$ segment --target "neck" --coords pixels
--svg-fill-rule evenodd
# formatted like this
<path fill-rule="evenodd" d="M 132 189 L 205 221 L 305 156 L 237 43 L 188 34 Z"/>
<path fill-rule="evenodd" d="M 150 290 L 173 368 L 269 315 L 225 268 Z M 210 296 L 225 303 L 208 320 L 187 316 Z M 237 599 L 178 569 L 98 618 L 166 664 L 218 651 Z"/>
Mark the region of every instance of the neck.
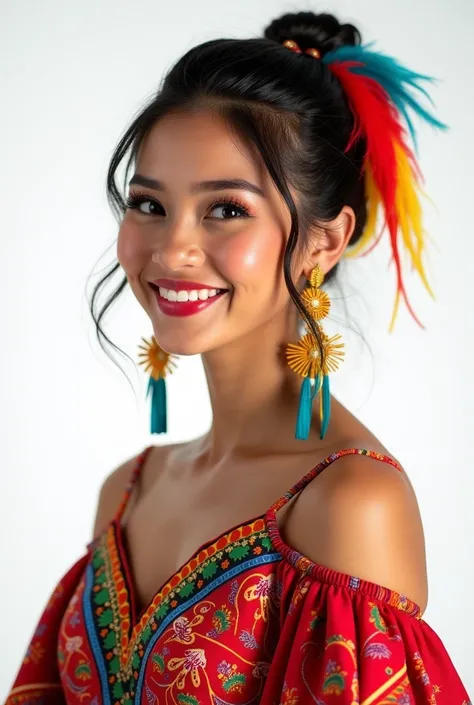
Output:
<path fill-rule="evenodd" d="M 227 345 L 203 355 L 203 362 L 208 384 L 213 414 L 213 423 L 210 431 L 203 440 L 206 448 L 207 462 L 212 465 L 232 456 L 246 454 L 294 444 L 294 432 L 301 379 L 286 365 L 285 344 L 296 341 L 296 316 L 292 313 L 284 313 L 269 322 L 264 329 L 260 328 Z"/>

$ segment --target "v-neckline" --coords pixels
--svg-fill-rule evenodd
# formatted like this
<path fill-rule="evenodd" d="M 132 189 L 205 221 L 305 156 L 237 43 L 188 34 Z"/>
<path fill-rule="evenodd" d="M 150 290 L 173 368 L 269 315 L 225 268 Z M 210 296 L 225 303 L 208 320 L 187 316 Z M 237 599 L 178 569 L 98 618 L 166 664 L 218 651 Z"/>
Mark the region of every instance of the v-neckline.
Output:
<path fill-rule="evenodd" d="M 386 461 L 400 469 L 396 462 L 387 456 L 363 449 L 347 448 L 327 456 L 309 471 L 280 498 L 273 503 L 265 512 L 225 530 L 199 546 L 186 562 L 159 587 L 149 603 L 137 613 L 136 585 L 127 549 L 126 538 L 121 522 L 122 510 L 112 521 L 102 536 L 106 540 L 102 550 L 107 550 L 111 566 L 112 579 L 121 584 L 118 604 L 119 610 L 122 652 L 122 659 L 127 661 L 143 628 L 154 612 L 159 609 L 157 602 L 161 596 L 160 606 L 170 591 L 174 590 L 187 567 L 192 571 L 198 566 L 201 553 L 216 544 L 216 551 L 222 550 L 219 544 L 228 539 L 222 546 L 231 546 L 252 533 L 252 524 L 254 531 L 265 534 L 271 546 L 269 552 L 286 559 L 295 566 L 300 560 L 313 575 L 320 575 L 327 569 L 314 563 L 287 544 L 280 534 L 276 516 L 278 511 L 305 488 L 307 484 L 339 457 L 351 454 L 365 454 Z M 127 491 L 129 495 L 136 472 Z M 232 534 L 239 532 L 233 539 Z M 151 447 L 145 450 L 145 455 Z"/>
<path fill-rule="evenodd" d="M 119 561 L 119 571 L 125 582 L 128 601 L 130 626 L 128 636 L 129 643 L 135 641 L 141 623 L 144 617 L 168 584 L 172 583 L 182 572 L 184 568 L 198 558 L 199 554 L 222 539 L 227 538 L 235 531 L 242 530 L 260 520 L 263 524 L 262 530 L 268 535 L 266 523 L 267 511 L 254 517 L 243 523 L 237 524 L 223 531 L 219 534 L 200 545 L 188 559 L 168 578 L 163 582 L 147 604 L 138 611 L 137 604 L 137 589 L 129 555 L 127 536 L 119 518 L 114 519 L 111 524 L 113 538 Z"/>

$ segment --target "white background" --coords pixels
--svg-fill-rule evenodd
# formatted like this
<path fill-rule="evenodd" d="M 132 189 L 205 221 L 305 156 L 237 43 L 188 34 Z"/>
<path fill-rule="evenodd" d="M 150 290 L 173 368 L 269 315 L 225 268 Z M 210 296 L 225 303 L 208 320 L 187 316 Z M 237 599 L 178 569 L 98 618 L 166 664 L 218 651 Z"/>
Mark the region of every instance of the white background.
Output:
<path fill-rule="evenodd" d="M 332 320 L 348 346 L 347 362 L 333 380 L 335 394 L 362 419 L 403 463 L 415 486 L 425 524 L 431 597 L 425 617 L 442 638 L 467 687 L 473 692 L 473 478 L 474 388 L 472 367 L 474 234 L 472 229 L 473 97 L 472 29 L 474 25 L 473 0 L 328 1 L 325 5 L 261 0 L 172 2 L 142 0 L 2 1 L 0 26 L 1 78 L 1 276 L 0 416 L 2 445 L 0 625 L 0 697 L 6 694 L 47 597 L 62 574 L 82 554 L 90 536 L 98 490 L 108 472 L 149 443 L 164 441 L 148 435 L 148 410 L 142 398 L 147 380 L 127 362 L 126 370 L 137 390 L 137 399 L 126 380 L 97 346 L 84 295 L 87 277 L 104 251 L 96 272 L 114 258 L 117 227 L 105 199 L 105 178 L 109 158 L 122 131 L 160 82 L 164 71 L 188 48 L 210 38 L 257 36 L 269 21 L 284 11 L 331 10 L 343 21 L 354 21 L 368 41 L 417 70 L 442 79 L 432 92 L 440 117 L 452 127 L 447 135 L 420 128 L 420 159 L 426 178 L 426 189 L 435 205 L 426 204 L 426 224 L 432 238 L 428 271 L 438 297 L 434 304 L 408 272 L 407 283 L 415 307 L 428 329 L 422 332 L 403 309 L 394 335 L 387 334 L 395 282 L 386 244 L 367 259 L 347 262 L 341 272 L 349 318 L 342 309 Z M 169 384 L 171 441 L 189 439 L 206 431 L 212 418 L 199 357 L 184 359 Z M 135 359 L 140 336 L 150 336 L 151 326 L 131 294 L 126 294 L 105 322 L 108 335 Z"/>

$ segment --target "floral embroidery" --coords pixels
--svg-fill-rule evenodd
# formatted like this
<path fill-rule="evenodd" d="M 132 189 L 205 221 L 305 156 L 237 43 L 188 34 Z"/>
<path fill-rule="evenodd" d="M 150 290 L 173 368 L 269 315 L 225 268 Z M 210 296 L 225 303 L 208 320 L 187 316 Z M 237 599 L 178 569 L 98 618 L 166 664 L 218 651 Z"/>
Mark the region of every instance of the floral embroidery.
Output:
<path fill-rule="evenodd" d="M 86 681 L 91 679 L 91 670 L 89 664 L 82 658 L 78 663 L 78 664 L 75 668 L 74 674 L 77 679 L 81 681 Z"/>
<path fill-rule="evenodd" d="M 385 644 L 381 643 L 373 642 L 374 643 L 368 644 L 364 650 L 363 654 L 365 658 L 380 659 L 389 659 L 392 655 L 390 650 Z"/>
<path fill-rule="evenodd" d="M 233 580 L 231 584 L 231 589 L 229 594 L 228 599 L 229 604 L 234 605 L 235 599 L 238 592 L 239 586 L 239 584 L 237 580 Z"/>
<path fill-rule="evenodd" d="M 222 685 L 226 693 L 236 692 L 241 693 L 246 682 L 246 678 L 244 674 L 238 672 L 236 663 L 231 665 L 225 661 L 222 661 L 218 667 L 218 678 L 222 681 Z"/>
<path fill-rule="evenodd" d="M 284 685 L 281 703 L 281 705 L 297 705 L 299 700 L 297 692 L 297 688 L 293 687 L 294 688 L 289 689 L 286 683 Z"/>
<path fill-rule="evenodd" d="M 353 576 L 346 576 L 314 563 L 282 542 L 274 512 L 339 456 L 361 452 L 388 462 L 383 456 L 353 449 L 330 456 L 309 473 L 262 517 L 233 529 L 201 548 L 176 575 L 172 576 L 139 617 L 134 614 L 130 570 L 121 542 L 120 515 L 90 547 L 88 556 L 77 564 L 55 591 L 37 629 L 7 705 L 56 705 L 60 695 L 67 705 L 264 705 L 299 705 L 308 701 L 318 705 L 439 705 L 472 705 L 445 651 L 421 618 L 418 607 L 401 595 Z"/>
<path fill-rule="evenodd" d="M 236 578 L 229 582 L 227 603 L 217 605 L 204 599 L 196 600 L 211 582 L 220 583 L 227 570 L 246 565 L 246 561 L 258 561 L 269 566 L 280 558 L 268 543 L 262 519 L 233 531 L 231 537 L 223 537 L 203 551 L 182 569 L 181 576 L 174 576 L 154 602 L 156 608 L 147 610 L 134 630 L 130 623 L 129 588 L 124 578 L 116 534 L 117 528 L 114 524 L 95 545 L 91 561 L 91 582 L 89 593 L 94 609 L 93 614 L 94 630 L 99 639 L 112 697 L 121 699 L 134 698 L 139 681 L 141 664 L 149 644 L 159 636 L 162 643 L 187 645 L 186 657 L 178 657 L 174 649 L 151 654 L 153 677 L 160 680 L 149 685 L 151 695 L 155 693 L 155 686 L 158 682 L 175 693 L 183 688 L 188 676 L 191 687 L 201 684 L 200 666 L 190 666 L 192 658 L 197 658 L 199 663 L 206 661 L 207 644 L 202 639 L 207 638 L 217 645 L 224 634 L 230 631 L 249 653 L 258 651 L 259 642 L 255 630 L 258 623 L 268 622 L 273 596 L 274 574 L 260 571 L 247 573 L 242 581 Z M 230 692 L 243 688 L 247 681 L 245 674 L 236 664 L 231 680 L 224 680 Z M 244 604 L 257 602 L 251 623 L 246 627 L 233 632 L 241 624 Z M 263 552 L 256 558 L 250 551 L 249 536 L 254 547 L 260 546 Z M 179 609 L 192 602 L 196 603 L 193 609 L 179 615 Z M 242 662 L 251 674 L 256 661 Z M 253 675 L 254 681 L 261 683 L 264 676 L 257 671 Z M 173 612 L 176 616 L 167 628 L 165 622 Z M 192 687 L 188 694 L 194 697 Z M 69 648 L 74 643 L 68 640 Z"/>
<path fill-rule="evenodd" d="M 329 660 L 326 669 L 326 676 L 324 679 L 322 689 L 323 694 L 328 695 L 334 694 L 335 695 L 340 695 L 344 691 L 345 685 L 345 677 L 348 673 L 342 669 L 334 660 Z"/>
<path fill-rule="evenodd" d="M 169 654 L 169 650 L 165 647 L 160 653 L 155 653 L 152 657 L 153 671 L 159 674 L 163 674 L 165 670 L 165 657 Z"/>
<path fill-rule="evenodd" d="M 190 625 L 189 619 L 185 617 L 180 617 L 173 622 L 173 628 L 175 635 L 175 639 L 183 644 L 187 643 L 191 643 L 194 641 L 194 637 L 192 633 L 192 628 Z"/>
<path fill-rule="evenodd" d="M 310 611 L 311 619 L 309 625 L 307 629 L 309 631 L 313 631 L 316 627 L 317 624 L 321 621 L 323 621 L 323 616 L 319 614 L 318 614 L 316 610 L 312 610 Z"/>
<path fill-rule="evenodd" d="M 424 685 L 429 685 L 430 681 L 428 674 L 426 670 L 422 659 L 419 652 L 415 652 L 413 656 L 415 663 L 415 667 L 418 672 L 418 677 Z"/>
<path fill-rule="evenodd" d="M 242 630 L 239 637 L 240 641 L 249 649 L 258 649 L 258 643 L 254 636 L 250 632 L 246 630 Z"/>
<path fill-rule="evenodd" d="M 231 627 L 232 619 L 231 611 L 223 604 L 220 609 L 215 611 L 212 622 L 214 629 L 209 632 L 208 635 L 214 638 L 221 634 L 225 632 Z"/>
<path fill-rule="evenodd" d="M 24 664 L 27 664 L 31 662 L 38 664 L 41 660 L 44 654 L 44 649 L 41 644 L 42 643 L 38 641 L 33 643 L 29 646 L 23 661 Z"/>
<path fill-rule="evenodd" d="M 189 649 L 184 652 L 184 658 L 173 658 L 168 661 L 168 668 L 172 671 L 181 667 L 181 670 L 178 675 L 176 683 L 178 688 L 181 689 L 184 687 L 185 680 L 188 674 L 190 675 L 192 683 L 195 687 L 199 687 L 200 683 L 200 669 L 205 669 L 207 662 L 205 654 L 203 649 Z"/>
<path fill-rule="evenodd" d="M 194 696 L 188 693 L 186 694 L 178 694 L 177 699 L 177 701 L 183 705 L 200 705 L 200 701 Z"/>
<path fill-rule="evenodd" d="M 299 581 L 293 594 L 292 599 L 290 606 L 290 615 L 299 604 L 299 603 L 304 597 L 308 590 L 310 583 L 310 581 L 306 579 Z"/>
<path fill-rule="evenodd" d="M 370 622 L 374 624 L 377 630 L 382 633 L 386 633 L 387 629 L 386 625 L 382 617 L 381 617 L 379 608 L 373 603 L 370 603 L 371 608 L 370 617 Z"/>

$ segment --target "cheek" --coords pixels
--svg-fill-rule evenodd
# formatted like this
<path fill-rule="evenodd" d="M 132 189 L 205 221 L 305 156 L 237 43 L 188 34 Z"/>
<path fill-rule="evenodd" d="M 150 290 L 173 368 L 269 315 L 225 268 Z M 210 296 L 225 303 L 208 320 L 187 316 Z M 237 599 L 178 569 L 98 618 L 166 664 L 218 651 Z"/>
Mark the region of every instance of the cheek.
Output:
<path fill-rule="evenodd" d="M 283 279 L 283 255 L 285 243 L 282 234 L 273 228 L 268 228 L 263 231 L 242 233 L 228 239 L 219 252 L 220 268 L 223 273 L 237 289 L 240 285 L 246 289 L 256 291 L 275 287 Z"/>
<path fill-rule="evenodd" d="M 129 280 L 134 280 L 142 270 L 146 262 L 146 252 L 141 239 L 136 229 L 124 221 L 119 230 L 117 242 L 117 257 L 120 264 L 126 273 Z"/>

